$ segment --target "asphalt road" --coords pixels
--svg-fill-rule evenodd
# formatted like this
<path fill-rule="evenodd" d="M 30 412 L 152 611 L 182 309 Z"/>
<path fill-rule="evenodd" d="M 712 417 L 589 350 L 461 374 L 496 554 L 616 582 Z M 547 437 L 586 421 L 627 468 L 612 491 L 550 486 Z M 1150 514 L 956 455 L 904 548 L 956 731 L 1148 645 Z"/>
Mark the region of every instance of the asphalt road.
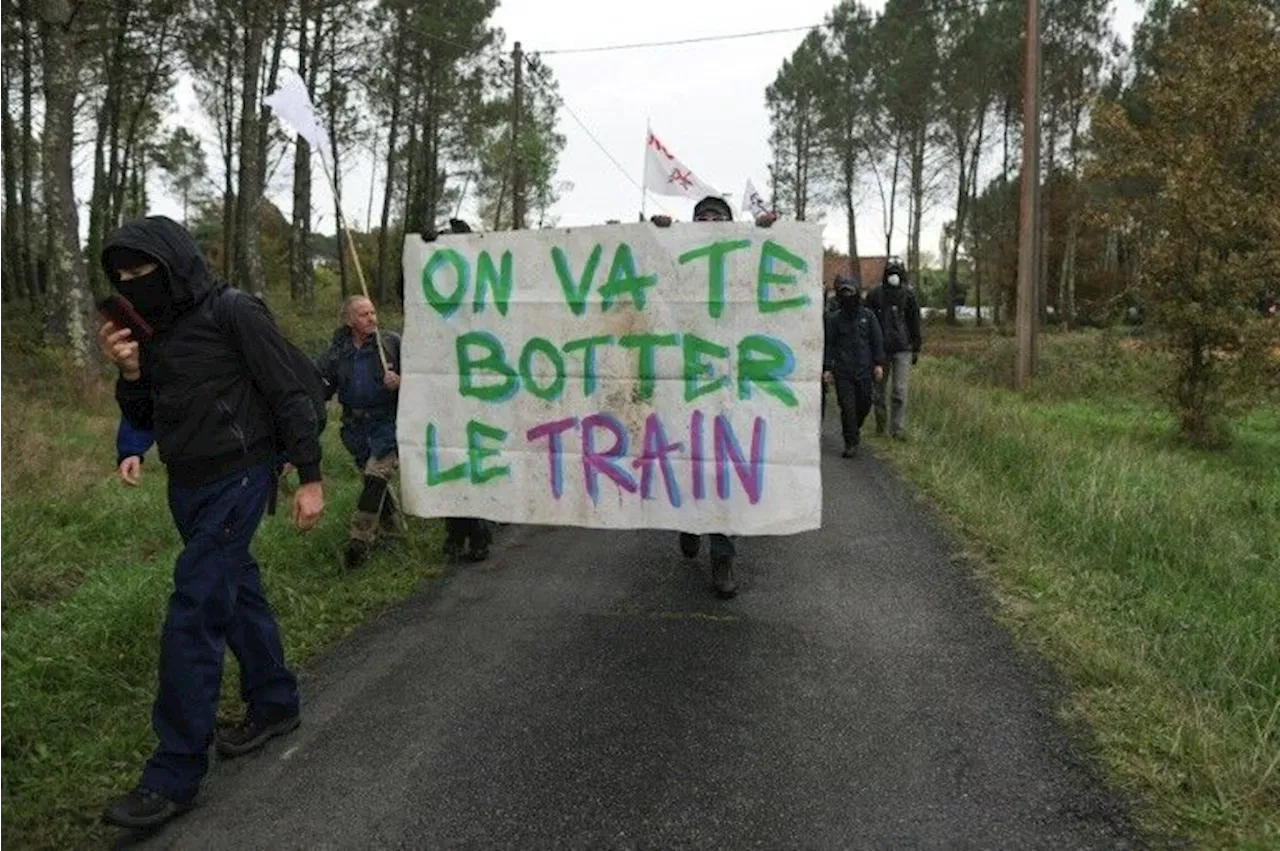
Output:
<path fill-rule="evenodd" d="M 1052 686 L 1040 663 L 1021 654 L 988 614 L 988 604 L 927 509 L 874 458 L 841 460 L 830 434 L 824 446 L 825 525 L 822 531 L 794 537 L 743 539 L 739 548 L 740 596 L 724 603 L 710 595 L 706 553 L 694 563 L 679 556 L 674 533 L 505 528 L 489 564 L 459 568 L 322 657 L 304 671 L 304 724 L 260 753 L 215 767 L 196 809 L 147 842 L 150 847 L 191 849 L 680 848 L 887 848 L 1076 849 L 1140 847 L 1122 807 L 1099 783 L 1051 712 Z"/>

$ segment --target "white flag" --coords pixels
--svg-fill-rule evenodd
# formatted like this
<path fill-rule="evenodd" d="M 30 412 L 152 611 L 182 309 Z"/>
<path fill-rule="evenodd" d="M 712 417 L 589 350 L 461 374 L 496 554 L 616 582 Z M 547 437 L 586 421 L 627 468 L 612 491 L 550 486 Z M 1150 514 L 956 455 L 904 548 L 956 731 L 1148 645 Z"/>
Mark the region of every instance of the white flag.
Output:
<path fill-rule="evenodd" d="M 718 196 L 720 193 L 713 187 L 703 182 L 668 149 L 650 130 L 648 134 L 645 163 L 645 188 L 654 194 L 682 196 L 696 200 L 712 195 Z"/>
<path fill-rule="evenodd" d="M 329 150 L 328 136 L 314 109 L 304 83 L 297 73 L 289 69 L 282 69 L 279 73 L 279 80 L 277 89 L 263 99 L 263 103 L 274 111 L 281 121 L 304 138 L 314 147 L 324 151 Z"/>
<path fill-rule="evenodd" d="M 745 186 L 742 203 L 742 208 L 744 212 L 748 212 L 754 219 L 771 212 L 754 186 L 749 177 Z"/>

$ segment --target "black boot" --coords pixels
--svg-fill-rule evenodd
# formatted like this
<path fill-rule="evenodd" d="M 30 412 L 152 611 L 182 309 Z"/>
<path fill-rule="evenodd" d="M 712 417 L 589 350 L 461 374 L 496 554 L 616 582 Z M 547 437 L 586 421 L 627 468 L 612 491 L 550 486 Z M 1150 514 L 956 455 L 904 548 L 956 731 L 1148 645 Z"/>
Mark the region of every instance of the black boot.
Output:
<path fill-rule="evenodd" d="M 403 531 L 400 513 L 389 491 L 385 496 L 380 515 L 380 529 L 384 534 L 395 535 Z"/>
<path fill-rule="evenodd" d="M 477 518 L 472 521 L 472 528 L 470 536 L 470 549 L 468 555 L 469 559 L 474 562 L 483 562 L 489 558 L 492 533 L 487 521 Z"/>
<path fill-rule="evenodd" d="M 140 785 L 126 795 L 109 804 L 102 816 L 104 822 L 120 827 L 139 830 L 157 827 L 190 809 L 191 803 L 178 803 L 153 790 Z"/>
<path fill-rule="evenodd" d="M 734 578 L 732 562 L 732 557 L 723 555 L 712 556 L 712 574 L 716 595 L 722 599 L 731 599 L 737 594 L 737 584 Z"/>
<path fill-rule="evenodd" d="M 216 735 L 216 748 L 219 756 L 229 759 L 247 754 L 262 747 L 272 738 L 292 732 L 300 725 L 300 714 L 296 711 L 287 712 L 279 711 L 257 720 L 248 714 L 238 723 L 233 726 L 219 730 Z"/>
<path fill-rule="evenodd" d="M 695 558 L 699 553 L 701 540 L 701 536 L 688 533 L 680 533 L 679 540 L 679 547 L 682 554 L 687 558 Z"/>
<path fill-rule="evenodd" d="M 348 570 L 354 570 L 359 568 L 364 562 L 368 553 L 369 544 L 365 541 L 357 539 L 350 539 L 347 544 L 344 554 L 344 567 Z"/>

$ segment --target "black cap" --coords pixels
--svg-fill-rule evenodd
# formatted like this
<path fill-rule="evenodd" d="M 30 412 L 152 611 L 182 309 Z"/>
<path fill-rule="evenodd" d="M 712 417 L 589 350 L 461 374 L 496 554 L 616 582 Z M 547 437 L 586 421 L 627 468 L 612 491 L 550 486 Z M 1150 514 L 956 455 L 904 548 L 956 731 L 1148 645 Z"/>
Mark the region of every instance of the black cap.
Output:
<path fill-rule="evenodd" d="M 732 221 L 734 217 L 733 211 L 727 201 L 720 197 L 716 196 L 707 196 L 700 200 L 695 206 L 693 213 L 695 220 L 702 212 L 711 211 L 715 211 L 721 213 L 728 221 Z"/>

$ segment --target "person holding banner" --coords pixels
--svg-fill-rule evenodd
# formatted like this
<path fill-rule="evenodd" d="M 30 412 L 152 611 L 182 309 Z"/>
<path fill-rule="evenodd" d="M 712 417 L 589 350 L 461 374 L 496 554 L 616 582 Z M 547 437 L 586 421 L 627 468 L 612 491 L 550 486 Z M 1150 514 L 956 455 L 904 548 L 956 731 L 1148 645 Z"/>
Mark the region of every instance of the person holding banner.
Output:
<path fill-rule="evenodd" d="M 734 539 L 724 534 L 714 533 L 709 536 L 713 584 L 716 595 L 722 599 L 730 599 L 736 595 L 738 587 L 734 576 L 733 561 L 736 554 L 736 547 Z M 733 221 L 733 212 L 727 201 L 717 196 L 706 196 L 696 203 L 693 213 L 693 221 L 711 223 Z M 682 532 L 679 536 L 679 549 L 686 558 L 696 558 L 700 552 L 701 542 L 700 536 Z M 756 216 L 756 224 L 761 227 L 770 227 L 776 220 L 777 216 L 769 212 Z M 654 215 L 650 222 L 660 227 L 670 227 L 672 220 L 668 215 Z"/>
<path fill-rule="evenodd" d="M 400 382 L 401 342 L 398 334 L 379 329 L 376 310 L 371 300 L 361 295 L 348 297 L 342 308 L 342 323 L 333 336 L 330 347 L 317 359 L 317 367 L 326 384 L 327 398 L 337 395 L 343 409 L 341 439 L 364 477 L 364 485 L 350 523 L 349 539 L 344 555 L 344 566 L 349 570 L 358 568 L 365 559 L 380 522 L 384 530 L 398 529 L 397 509 L 388 485 L 398 466 L 396 438 L 396 415 Z"/>
<path fill-rule="evenodd" d="M 855 457 L 860 440 L 860 428 L 871 409 L 873 382 L 881 380 L 886 359 L 880 325 L 874 314 L 862 304 L 859 289 L 853 278 L 838 276 L 835 281 L 839 310 L 827 313 L 824 338 L 823 379 L 825 384 L 835 386 L 841 417 L 845 459 Z"/>
<path fill-rule="evenodd" d="M 481 518 L 459 517 L 445 517 L 446 534 L 443 549 L 446 560 L 455 561 L 465 558 L 474 562 L 481 562 L 488 559 L 490 546 L 492 542 L 492 523 Z M 468 234 L 473 231 L 464 220 L 454 218 L 449 221 L 449 233 L 458 234 Z M 433 229 L 421 231 L 420 235 L 425 242 L 433 242 L 439 234 Z"/>

